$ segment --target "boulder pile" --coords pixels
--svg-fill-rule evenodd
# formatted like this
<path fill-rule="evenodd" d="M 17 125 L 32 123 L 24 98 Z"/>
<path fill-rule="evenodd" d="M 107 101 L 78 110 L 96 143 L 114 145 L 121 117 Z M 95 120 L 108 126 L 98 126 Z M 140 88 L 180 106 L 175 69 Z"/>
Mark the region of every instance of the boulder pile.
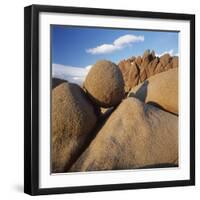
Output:
<path fill-rule="evenodd" d="M 135 98 L 130 97 L 124 100 L 112 114 L 109 118 L 106 123 L 86 150 L 78 159 L 69 171 L 94 171 L 98 170 L 127 169 L 142 168 L 148 166 L 154 166 L 165 163 L 166 164 L 176 164 L 178 159 L 178 117 L 153 106 L 143 103 Z"/>
<path fill-rule="evenodd" d="M 143 56 L 133 57 L 122 61 L 117 65 L 109 61 L 104 60 L 98 61 L 92 67 L 86 77 L 82 88 L 78 85 L 67 82 L 56 80 L 57 85 L 52 88 L 52 156 L 51 154 L 52 162 L 51 168 L 53 173 L 66 172 L 72 172 L 128 169 L 178 166 L 178 84 L 178 57 L 172 57 L 168 53 L 158 58 L 153 51 L 145 51 Z"/>

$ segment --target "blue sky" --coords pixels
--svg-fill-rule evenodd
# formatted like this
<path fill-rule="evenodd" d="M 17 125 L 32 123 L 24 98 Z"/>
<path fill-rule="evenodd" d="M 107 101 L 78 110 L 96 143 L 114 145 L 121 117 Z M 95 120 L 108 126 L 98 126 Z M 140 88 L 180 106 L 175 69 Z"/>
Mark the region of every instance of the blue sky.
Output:
<path fill-rule="evenodd" d="M 66 78 L 64 74 L 68 73 L 66 67 L 75 67 L 80 70 L 80 68 L 85 68 L 93 64 L 98 60 L 103 59 L 111 60 L 113 62 L 117 63 L 121 60 L 128 58 L 132 56 L 142 55 L 146 49 L 154 50 L 158 56 L 165 52 L 169 52 L 173 55 L 178 55 L 178 33 L 176 32 L 149 31 L 145 30 L 132 30 L 103 28 L 83 27 L 62 26 L 56 25 L 52 25 L 51 30 L 52 61 L 53 67 L 53 73 L 58 75 L 54 76 L 60 76 L 57 72 L 62 73 L 62 78 Z M 63 68 L 65 72 L 62 71 Z M 78 79 L 78 75 L 76 78 Z"/>

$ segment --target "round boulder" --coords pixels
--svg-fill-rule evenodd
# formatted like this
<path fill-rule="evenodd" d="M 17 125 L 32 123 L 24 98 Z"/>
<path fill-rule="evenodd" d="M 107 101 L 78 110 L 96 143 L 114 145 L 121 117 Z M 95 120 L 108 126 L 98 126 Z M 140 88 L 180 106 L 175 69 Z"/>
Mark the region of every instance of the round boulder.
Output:
<path fill-rule="evenodd" d="M 87 76 L 84 83 L 84 87 L 86 90 L 90 98 L 98 105 L 102 107 L 111 107 L 116 105 L 120 103 L 122 100 L 124 96 L 124 83 L 122 74 L 118 66 L 113 63 L 109 61 L 103 60 L 96 62 L 96 64 L 92 67 Z"/>
<path fill-rule="evenodd" d="M 81 152 L 87 142 L 90 137 L 91 131 L 95 126 L 97 121 L 97 117 L 93 106 L 82 89 L 78 85 L 69 83 L 63 83 L 53 89 L 52 94 L 52 172 L 65 172 L 67 169 L 74 161 Z"/>

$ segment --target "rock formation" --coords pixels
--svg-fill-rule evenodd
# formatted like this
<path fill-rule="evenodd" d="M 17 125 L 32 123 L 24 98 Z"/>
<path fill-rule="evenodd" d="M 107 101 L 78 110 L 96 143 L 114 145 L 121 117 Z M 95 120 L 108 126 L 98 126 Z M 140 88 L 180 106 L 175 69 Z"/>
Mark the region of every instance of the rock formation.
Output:
<path fill-rule="evenodd" d="M 79 86 L 56 78 L 52 80 L 52 114 L 51 157 L 52 163 L 51 168 L 53 173 L 64 172 L 68 172 L 91 171 L 144 168 L 178 166 L 178 118 L 179 114 L 178 105 L 178 57 L 172 56 L 165 54 L 160 57 L 156 56 L 154 51 L 146 50 L 142 56 L 132 57 L 126 60 L 121 61 L 118 66 L 109 61 L 103 60 L 99 61 L 91 68 L 86 77 L 82 88 Z M 125 97 L 125 90 L 127 94 Z"/>
<path fill-rule="evenodd" d="M 84 87 L 87 93 L 93 102 L 95 102 L 98 106 L 103 107 L 110 107 L 115 106 L 120 103 L 122 99 L 124 96 L 124 83 L 123 78 L 118 66 L 113 63 L 109 61 L 103 60 L 101 60 L 96 63 L 91 69 L 86 77 L 84 84 Z"/>
<path fill-rule="evenodd" d="M 178 68 L 175 68 L 155 75 L 146 80 L 142 83 L 138 85 L 129 92 L 128 96 L 132 96 L 137 98 L 143 101 L 144 102 L 153 104 L 159 106 L 159 107 L 175 114 L 178 114 Z"/>
<path fill-rule="evenodd" d="M 65 172 L 72 163 L 83 149 L 83 148 L 87 142 L 87 140 L 90 136 L 90 132 L 92 131 L 95 126 L 97 121 L 97 117 L 95 113 L 95 110 L 84 92 L 78 85 L 69 83 L 63 83 L 53 89 L 52 94 L 52 172 Z"/>
<path fill-rule="evenodd" d="M 165 54 L 159 58 L 159 57 L 156 56 L 154 51 L 150 52 L 150 50 L 146 50 L 143 55 L 143 56 L 134 57 L 128 58 L 130 59 L 120 61 L 119 64 L 118 64 L 123 76 L 125 84 L 125 92 L 129 92 L 131 88 L 142 82 L 151 76 L 152 76 L 158 73 L 166 71 L 172 68 L 177 68 L 178 66 L 178 57 L 176 56 L 170 56 L 169 54 Z"/>
<path fill-rule="evenodd" d="M 69 171 L 91 171 L 102 170 L 125 169 L 144 168 L 142 167 L 172 164 L 177 165 L 178 161 L 178 117 L 170 113 L 164 111 L 154 106 L 142 103 L 141 101 L 133 97 L 126 98 L 111 115 L 105 124 L 100 130 L 95 138 L 83 154 L 82 154 Z"/>

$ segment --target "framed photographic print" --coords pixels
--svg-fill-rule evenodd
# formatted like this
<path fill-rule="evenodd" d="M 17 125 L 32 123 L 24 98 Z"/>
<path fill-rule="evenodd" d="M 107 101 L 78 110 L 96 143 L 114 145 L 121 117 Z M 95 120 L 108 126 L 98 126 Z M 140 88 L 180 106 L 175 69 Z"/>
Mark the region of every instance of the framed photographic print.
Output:
<path fill-rule="evenodd" d="M 88 8 L 33 5 L 25 8 L 25 26 L 24 30 L 25 40 L 25 75 L 24 154 L 24 192 L 33 195 L 84 192 L 162 187 L 194 185 L 195 181 L 195 16 L 190 14 L 181 14 Z"/>

